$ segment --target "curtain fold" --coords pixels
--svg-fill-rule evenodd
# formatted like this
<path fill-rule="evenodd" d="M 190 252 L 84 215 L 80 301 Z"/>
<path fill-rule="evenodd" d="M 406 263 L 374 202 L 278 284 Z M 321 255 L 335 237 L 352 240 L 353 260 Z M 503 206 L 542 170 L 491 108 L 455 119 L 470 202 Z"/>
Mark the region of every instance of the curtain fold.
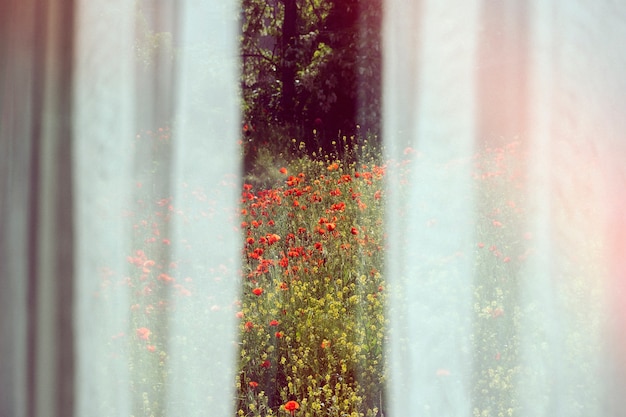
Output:
<path fill-rule="evenodd" d="M 32 143 L 31 104 L 32 56 L 28 42 L 32 37 L 32 18 L 27 7 L 18 10 L 16 2 L 5 2 L 0 5 L 1 32 L 0 53 L 1 82 L 0 111 L 0 152 L 1 158 L 0 173 L 0 247 L 0 300 L 3 310 L 0 320 L 0 351 L 7 360 L 0 362 L 0 376 L 3 389 L 0 395 L 0 414 L 26 416 L 26 391 L 28 370 L 27 347 L 28 279 L 29 193 L 31 177 L 30 166 Z M 7 316 L 6 311 L 13 311 L 13 317 Z M 24 118 L 17 118 L 18 114 L 25 114 Z"/>
<path fill-rule="evenodd" d="M 408 414 L 464 416 L 471 415 L 471 353 L 472 259 L 468 251 L 474 239 L 475 206 L 471 183 L 471 165 L 467 163 L 474 153 L 476 138 L 476 117 L 475 78 L 478 14 L 478 2 L 450 2 L 422 1 L 414 5 L 387 1 L 387 29 L 383 34 L 386 41 L 384 50 L 385 62 L 383 137 L 389 149 L 385 160 L 410 162 L 391 171 L 386 184 L 388 196 L 385 226 L 388 234 L 385 273 L 393 294 L 389 303 L 388 314 L 391 326 L 388 350 L 390 367 L 389 404 L 391 416 Z"/>
<path fill-rule="evenodd" d="M 235 2 L 216 2 L 191 1 L 158 3 L 125 1 L 80 3 L 77 23 L 75 136 L 76 140 L 77 191 L 81 198 L 76 202 L 78 289 L 76 324 L 79 332 L 78 379 L 83 382 L 77 389 L 77 415 L 200 415 L 231 416 L 233 407 L 236 341 L 234 304 L 239 292 L 238 258 L 240 243 L 236 221 L 240 164 L 237 148 L 239 126 L 237 80 L 237 42 Z M 116 32 L 110 33 L 110 23 L 116 23 Z"/>
<path fill-rule="evenodd" d="M 74 401 L 74 334 L 73 323 L 74 273 L 72 136 L 71 132 L 72 110 L 73 2 L 7 2 L 2 4 L 1 89 L 2 182 L 2 241 L 1 245 L 3 310 L 2 315 L 2 354 L 5 359 L 1 375 L 3 391 L 0 407 L 1 415 L 47 416 L 72 414 Z"/>
<path fill-rule="evenodd" d="M 624 315 L 620 313 L 623 263 L 616 254 L 625 238 L 621 210 L 624 184 L 624 122 L 615 109 L 623 108 L 624 76 L 619 74 L 625 63 L 622 47 L 608 40 L 626 29 L 626 10 L 613 2 L 530 2 L 523 5 L 513 1 L 439 2 L 425 0 L 409 4 L 387 0 L 384 30 L 385 65 L 383 134 L 389 161 L 403 162 L 388 178 L 386 277 L 394 291 L 389 303 L 390 337 L 388 345 L 390 406 L 392 415 L 622 415 L 615 387 L 624 387 L 622 342 Z"/>

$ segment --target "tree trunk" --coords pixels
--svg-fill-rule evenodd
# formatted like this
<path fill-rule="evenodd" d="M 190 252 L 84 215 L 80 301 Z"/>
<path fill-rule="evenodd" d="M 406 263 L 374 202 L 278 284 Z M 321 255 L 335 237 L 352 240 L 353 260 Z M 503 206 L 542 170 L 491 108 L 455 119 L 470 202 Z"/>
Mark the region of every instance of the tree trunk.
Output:
<path fill-rule="evenodd" d="M 290 125 L 294 120 L 294 108 L 295 86 L 296 64 L 297 59 L 296 50 L 297 9 L 296 0 L 283 0 L 285 5 L 283 26 L 282 30 L 283 38 L 282 77 L 281 76 L 282 86 L 282 103 L 283 121 Z"/>

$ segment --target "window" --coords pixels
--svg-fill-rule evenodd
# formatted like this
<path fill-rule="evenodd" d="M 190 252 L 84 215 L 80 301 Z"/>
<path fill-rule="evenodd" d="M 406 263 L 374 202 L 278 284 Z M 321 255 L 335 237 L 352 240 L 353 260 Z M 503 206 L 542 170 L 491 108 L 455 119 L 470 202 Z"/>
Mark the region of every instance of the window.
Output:
<path fill-rule="evenodd" d="M 241 374 L 241 335 L 261 325 L 240 317 L 243 290 L 253 300 L 281 292 L 241 277 L 244 237 L 240 223 L 242 122 L 239 109 L 238 2 L 167 1 L 152 9 L 150 1 L 71 1 L 52 3 L 12 0 L 0 5 L 0 335 L 0 416 L 234 416 L 243 394 L 243 415 L 272 415 L 257 398 L 266 381 Z M 382 33 L 382 136 L 386 167 L 377 201 L 384 205 L 385 267 L 372 275 L 384 278 L 386 385 L 369 415 L 527 416 L 532 415 L 593 416 L 620 415 L 625 378 L 624 295 L 626 224 L 624 109 L 624 54 L 618 41 L 626 31 L 626 10 L 613 1 L 596 1 L 593 7 L 582 2 L 448 1 L 405 2 L 385 0 Z M 352 386 L 339 371 L 329 376 L 337 391 L 323 401 L 314 393 L 325 385 L 316 380 L 270 400 L 273 415 L 342 415 L 334 401 L 344 401 L 346 413 L 359 395 L 340 397 Z M 342 335 L 323 337 L 311 332 L 319 356 L 336 358 L 372 347 L 352 344 L 341 352 Z M 361 240 L 364 228 L 341 223 L 340 207 L 316 227 Z M 267 322 L 260 336 L 282 339 L 281 317 Z M 270 357 L 254 357 L 263 370 L 276 365 Z M 338 258 L 343 248 L 325 248 L 324 256 Z M 326 176 L 337 175 L 330 159 Z M 360 301 L 353 307 L 367 313 L 367 305 Z"/>

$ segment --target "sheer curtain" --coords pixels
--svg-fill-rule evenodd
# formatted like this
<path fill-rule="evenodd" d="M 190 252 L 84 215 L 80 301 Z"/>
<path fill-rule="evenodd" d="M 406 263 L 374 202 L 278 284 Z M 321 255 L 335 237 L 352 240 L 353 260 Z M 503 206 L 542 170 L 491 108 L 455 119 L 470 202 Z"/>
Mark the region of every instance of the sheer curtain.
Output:
<path fill-rule="evenodd" d="M 388 349 L 389 369 L 386 415 L 455 416 L 624 416 L 625 359 L 626 147 L 622 109 L 626 108 L 626 56 L 619 41 L 626 37 L 626 6 L 614 1 L 482 1 L 385 0 L 383 138 L 390 163 L 387 180 L 386 273 L 390 288 Z M 153 2 L 8 0 L 0 3 L 0 356 L 0 416 L 231 416 L 233 408 L 240 239 L 236 216 L 240 182 L 238 92 L 238 2 L 193 0 Z M 158 399 L 141 396 L 148 386 Z M 150 280 L 169 284 L 155 288 Z"/>
<path fill-rule="evenodd" d="M 178 2 L 80 1 L 74 2 L 2 1 L 1 81 L 2 141 L 2 236 L 1 240 L 2 288 L 2 348 L 0 416 L 231 415 L 234 390 L 235 329 L 233 305 L 238 293 L 238 257 L 240 240 L 236 223 L 240 169 L 238 142 L 238 2 Z M 153 287 L 151 280 L 173 283 L 165 290 Z M 147 388 L 159 394 L 157 399 L 142 397 Z M 169 358 L 158 354 L 167 346 Z M 169 30 L 173 39 L 158 35 Z M 169 127 L 175 121 L 176 133 Z"/>
<path fill-rule="evenodd" d="M 610 41 L 625 35 L 626 8 L 615 2 L 607 2 L 423 1 L 410 3 L 387 1 L 385 33 L 385 139 L 391 157 L 401 161 L 409 146 L 422 154 L 410 169 L 410 189 L 401 185 L 401 177 L 389 178 L 387 275 L 401 287 L 391 302 L 390 386 L 393 415 L 557 415 L 623 415 L 623 403 L 618 394 L 624 386 L 624 358 L 623 271 L 625 156 L 624 119 L 620 116 L 626 84 L 621 72 L 626 62 L 621 44 Z"/>

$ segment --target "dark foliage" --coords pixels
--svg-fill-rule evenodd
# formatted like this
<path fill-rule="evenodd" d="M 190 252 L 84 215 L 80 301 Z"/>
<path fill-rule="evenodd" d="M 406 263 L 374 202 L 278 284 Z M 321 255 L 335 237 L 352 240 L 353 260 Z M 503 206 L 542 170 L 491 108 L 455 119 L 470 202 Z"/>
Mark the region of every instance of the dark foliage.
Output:
<path fill-rule="evenodd" d="M 285 148 L 292 137 L 305 141 L 309 150 L 314 151 L 321 147 L 327 151 L 336 147 L 331 143 L 345 137 L 354 143 L 367 133 L 370 138 L 378 136 L 380 125 L 380 71 L 381 67 L 380 44 L 381 0 L 243 0 L 241 45 L 242 65 L 242 90 L 244 122 L 248 127 L 246 141 L 285 140 Z M 280 137 L 274 133 L 279 130 L 285 134 Z"/>

